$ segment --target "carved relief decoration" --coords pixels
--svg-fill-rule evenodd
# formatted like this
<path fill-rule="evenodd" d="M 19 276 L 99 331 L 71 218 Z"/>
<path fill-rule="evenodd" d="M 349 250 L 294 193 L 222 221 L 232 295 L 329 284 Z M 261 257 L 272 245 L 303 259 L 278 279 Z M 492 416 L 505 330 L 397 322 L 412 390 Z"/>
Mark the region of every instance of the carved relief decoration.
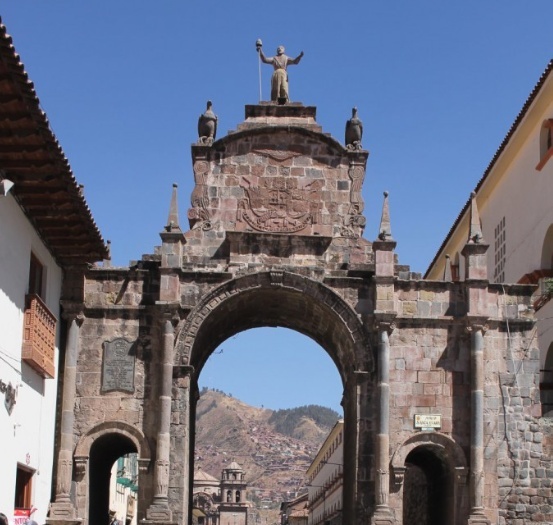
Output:
<path fill-rule="evenodd" d="M 72 469 L 73 465 L 72 460 L 68 459 L 60 459 L 58 463 L 58 471 L 56 491 L 57 495 L 67 495 L 70 493 L 72 474 Z"/>
<path fill-rule="evenodd" d="M 165 460 L 156 460 L 156 496 L 167 496 L 169 477 L 169 462 Z"/>
<path fill-rule="evenodd" d="M 207 177 L 209 170 L 209 163 L 203 160 L 199 160 L 194 163 L 195 186 L 191 196 L 191 207 L 188 211 L 188 217 L 191 228 L 200 228 L 203 230 L 208 230 L 212 229 L 211 218 L 208 210 L 209 202 L 209 198 L 207 184 Z"/>
<path fill-rule="evenodd" d="M 290 150 L 266 149 L 254 149 L 253 151 L 264 156 L 269 157 L 279 162 L 282 162 L 289 159 L 303 155 L 301 153 Z"/>
<path fill-rule="evenodd" d="M 350 202 L 349 213 L 344 219 L 344 225 L 341 231 L 342 236 L 350 238 L 359 238 L 366 224 L 366 218 L 362 215 L 364 208 L 364 201 L 361 192 L 365 175 L 365 168 L 361 165 L 351 165 L 348 171 L 348 174 L 352 182 L 350 192 Z"/>
<path fill-rule="evenodd" d="M 255 177 L 249 178 L 243 177 L 243 185 L 246 196 L 239 204 L 237 215 L 237 222 L 245 222 L 256 231 L 279 233 L 294 233 L 302 230 L 311 224 L 316 224 L 320 222 L 320 213 L 322 205 L 322 193 L 323 181 L 316 180 L 300 188 L 297 179 L 288 177 L 268 177 L 261 179 Z"/>

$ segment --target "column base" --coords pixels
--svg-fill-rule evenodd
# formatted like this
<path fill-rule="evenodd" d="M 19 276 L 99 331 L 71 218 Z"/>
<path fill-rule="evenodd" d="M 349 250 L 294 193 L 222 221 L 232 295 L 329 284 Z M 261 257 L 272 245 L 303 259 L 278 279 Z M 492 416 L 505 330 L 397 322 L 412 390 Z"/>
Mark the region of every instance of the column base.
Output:
<path fill-rule="evenodd" d="M 139 522 L 140 525 L 178 525 L 177 522 L 173 521 L 157 520 L 144 519 Z"/>
<path fill-rule="evenodd" d="M 371 525 L 395 525 L 395 521 L 394 516 L 388 506 L 377 507 L 377 508 L 371 519 Z"/>
<path fill-rule="evenodd" d="M 168 506 L 163 504 L 159 505 L 153 504 L 146 510 L 146 518 L 139 523 L 147 524 L 151 523 L 162 524 L 170 524 L 175 523 L 172 518 L 172 513 Z"/>
<path fill-rule="evenodd" d="M 77 518 L 75 508 L 71 502 L 65 502 L 61 503 L 53 503 L 50 508 L 49 515 L 46 519 L 47 525 L 79 525 L 83 522 L 82 518 Z"/>
<path fill-rule="evenodd" d="M 491 525 L 491 521 L 483 514 L 473 514 L 471 515 L 470 515 L 467 521 L 467 525 Z"/>

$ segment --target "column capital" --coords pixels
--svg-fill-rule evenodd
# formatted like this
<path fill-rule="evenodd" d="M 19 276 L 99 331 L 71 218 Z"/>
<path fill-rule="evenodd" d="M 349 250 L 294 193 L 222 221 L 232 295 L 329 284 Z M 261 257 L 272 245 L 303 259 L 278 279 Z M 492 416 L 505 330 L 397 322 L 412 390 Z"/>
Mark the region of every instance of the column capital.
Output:
<path fill-rule="evenodd" d="M 148 458 L 138 458 L 138 464 L 139 472 L 144 472 L 144 473 L 148 472 L 150 466 L 151 460 Z"/>
<path fill-rule="evenodd" d="M 486 323 L 487 319 L 481 319 L 479 320 L 468 320 L 465 328 L 466 332 L 471 334 L 480 331 L 484 334 L 489 330 L 489 325 Z"/>
<path fill-rule="evenodd" d="M 180 302 L 170 301 L 156 301 L 156 305 L 158 314 L 159 321 L 162 323 L 169 321 L 175 326 L 177 325 L 180 320 L 179 312 L 180 306 Z"/>
<path fill-rule="evenodd" d="M 395 330 L 396 326 L 395 320 L 397 315 L 394 313 L 377 313 L 374 319 L 374 323 L 375 329 L 379 332 L 386 331 L 389 335 Z"/>
<path fill-rule="evenodd" d="M 406 467 L 405 466 L 399 467 L 394 466 L 393 469 L 393 481 L 395 485 L 399 487 L 403 485 L 404 480 L 406 471 Z"/>
<path fill-rule="evenodd" d="M 88 464 L 89 458 L 90 457 L 86 455 L 80 456 L 74 455 L 74 465 L 75 475 L 77 479 L 82 480 L 85 476 Z"/>
<path fill-rule="evenodd" d="M 82 304 L 69 301 L 64 300 L 60 301 L 62 308 L 62 318 L 69 322 L 75 321 L 80 327 L 84 321 L 85 317 Z"/>
<path fill-rule="evenodd" d="M 177 365 L 173 366 L 173 378 L 189 378 L 194 374 L 195 370 L 195 368 L 191 365 Z"/>

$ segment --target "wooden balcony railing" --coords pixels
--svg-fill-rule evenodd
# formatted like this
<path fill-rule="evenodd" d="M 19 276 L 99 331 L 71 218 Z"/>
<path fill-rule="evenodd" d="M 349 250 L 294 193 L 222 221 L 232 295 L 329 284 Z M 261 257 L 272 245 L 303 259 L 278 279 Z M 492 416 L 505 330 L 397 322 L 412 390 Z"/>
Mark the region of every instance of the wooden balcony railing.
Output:
<path fill-rule="evenodd" d="M 42 376 L 46 378 L 53 378 L 55 375 L 55 344 L 56 326 L 57 320 L 42 301 L 38 295 L 31 294 L 26 297 L 26 308 L 24 316 L 24 329 L 22 353 L 22 360 L 30 366 Z"/>

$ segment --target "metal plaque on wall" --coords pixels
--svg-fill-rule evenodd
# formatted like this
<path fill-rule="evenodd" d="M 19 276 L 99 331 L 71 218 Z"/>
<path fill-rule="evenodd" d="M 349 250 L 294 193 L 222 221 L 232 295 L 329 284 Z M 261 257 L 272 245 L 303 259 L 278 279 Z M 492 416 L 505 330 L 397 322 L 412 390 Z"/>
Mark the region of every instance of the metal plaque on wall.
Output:
<path fill-rule="evenodd" d="M 103 350 L 102 382 L 101 391 L 106 392 L 118 390 L 134 393 L 134 380 L 135 358 L 133 347 L 133 343 L 123 338 L 117 338 L 112 341 L 107 341 L 103 343 L 104 351 Z"/>

